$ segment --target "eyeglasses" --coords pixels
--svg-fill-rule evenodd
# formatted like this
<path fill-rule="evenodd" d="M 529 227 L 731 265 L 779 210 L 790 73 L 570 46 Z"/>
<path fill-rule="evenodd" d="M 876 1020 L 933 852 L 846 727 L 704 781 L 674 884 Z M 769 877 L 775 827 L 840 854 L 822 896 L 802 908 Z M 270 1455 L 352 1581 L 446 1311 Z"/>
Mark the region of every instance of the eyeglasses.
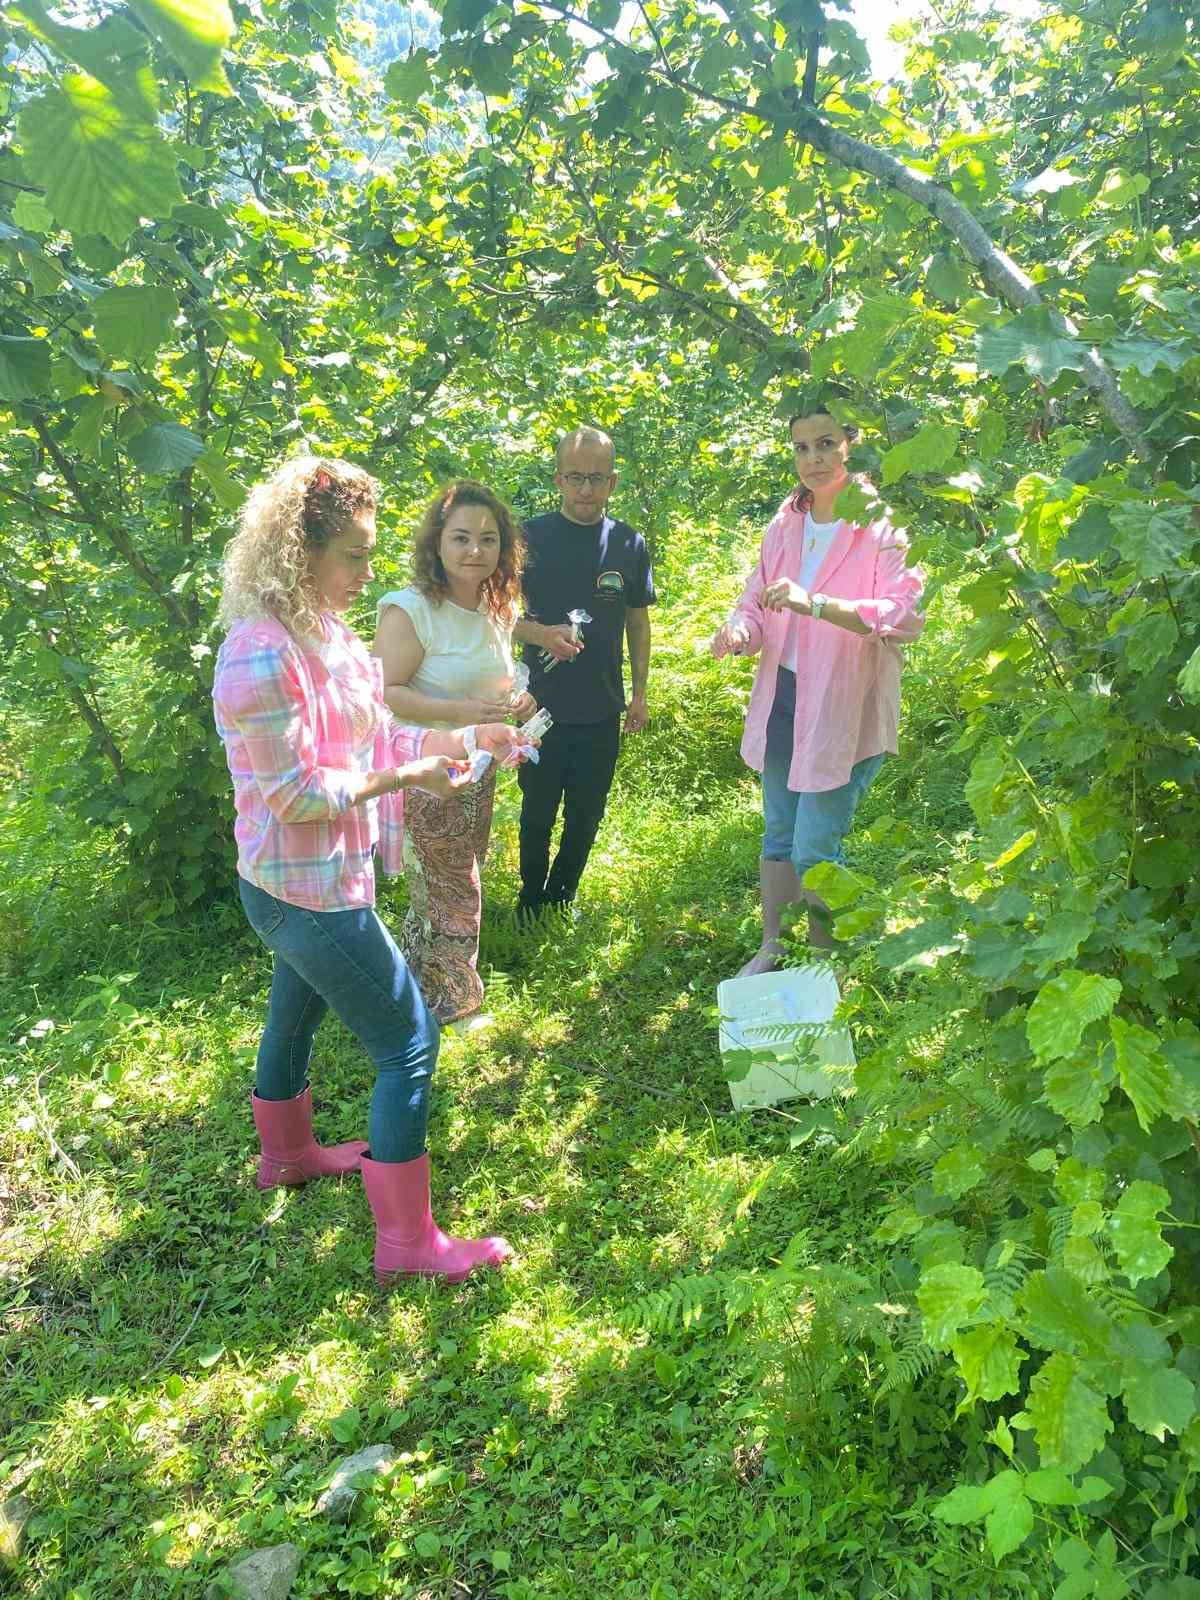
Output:
<path fill-rule="evenodd" d="M 592 488 L 599 489 L 610 481 L 612 474 L 596 472 L 592 473 L 566 472 L 559 475 L 564 483 L 574 489 L 580 489 L 586 485 Z"/>

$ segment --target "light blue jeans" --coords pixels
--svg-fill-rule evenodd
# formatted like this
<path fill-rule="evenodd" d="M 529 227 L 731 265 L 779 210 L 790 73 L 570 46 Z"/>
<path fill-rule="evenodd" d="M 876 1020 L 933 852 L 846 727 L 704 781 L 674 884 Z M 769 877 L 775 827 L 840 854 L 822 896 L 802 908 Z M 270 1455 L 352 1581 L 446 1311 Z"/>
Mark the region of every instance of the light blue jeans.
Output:
<path fill-rule="evenodd" d="M 795 676 L 792 672 L 780 667 L 772 711 L 768 722 L 763 776 L 764 836 L 761 858 L 772 861 L 791 860 L 800 878 L 811 867 L 821 861 L 844 862 L 843 845 L 858 804 L 886 759 L 880 754 L 856 763 L 846 784 L 836 789 L 817 793 L 799 793 L 788 789 L 788 776 L 794 749 Z"/>
<path fill-rule="evenodd" d="M 371 907 L 319 913 L 284 902 L 239 876 L 240 898 L 251 927 L 275 958 L 266 1022 L 256 1061 L 256 1093 L 265 1100 L 291 1099 L 304 1091 L 317 1026 L 330 1008 L 363 1044 L 378 1070 L 368 1121 L 369 1154 L 378 1162 L 406 1162 L 424 1153 L 430 1085 L 439 1049 L 439 1029 L 395 941 Z"/>

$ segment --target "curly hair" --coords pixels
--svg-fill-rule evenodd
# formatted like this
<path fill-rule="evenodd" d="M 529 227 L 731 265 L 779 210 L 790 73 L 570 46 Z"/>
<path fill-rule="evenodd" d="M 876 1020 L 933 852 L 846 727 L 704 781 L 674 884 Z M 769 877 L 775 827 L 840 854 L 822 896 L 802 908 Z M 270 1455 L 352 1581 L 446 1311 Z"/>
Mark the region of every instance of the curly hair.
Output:
<path fill-rule="evenodd" d="M 492 513 L 500 536 L 500 552 L 497 568 L 482 586 L 481 593 L 489 613 L 497 619 L 515 615 L 521 591 L 521 575 L 525 566 L 526 547 L 521 525 L 512 510 L 489 488 L 471 480 L 459 480 L 448 485 L 430 502 L 415 533 L 411 561 L 413 584 L 429 600 L 440 603 L 450 595 L 450 587 L 439 549 L 441 536 L 451 511 L 463 506 L 482 506 Z"/>
<path fill-rule="evenodd" d="M 286 461 L 250 492 L 241 515 L 240 524 L 223 557 L 220 620 L 225 623 L 271 615 L 299 637 L 319 634 L 322 605 L 310 577 L 310 556 L 350 529 L 357 512 L 375 509 L 380 484 L 364 470 L 340 459 L 298 455 Z"/>

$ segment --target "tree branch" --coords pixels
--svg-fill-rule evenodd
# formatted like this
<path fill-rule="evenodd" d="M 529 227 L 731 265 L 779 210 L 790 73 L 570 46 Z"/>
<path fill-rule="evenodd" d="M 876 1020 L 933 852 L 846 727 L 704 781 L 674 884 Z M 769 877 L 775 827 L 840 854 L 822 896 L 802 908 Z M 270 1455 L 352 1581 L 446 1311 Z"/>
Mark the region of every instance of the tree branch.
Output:
<path fill-rule="evenodd" d="M 156 597 L 171 620 L 186 631 L 190 626 L 187 613 L 157 573 L 149 565 L 123 530 L 110 523 L 91 502 L 54 437 L 43 415 L 36 412 L 32 419 L 35 430 L 83 514 L 83 520 L 115 549 Z"/>

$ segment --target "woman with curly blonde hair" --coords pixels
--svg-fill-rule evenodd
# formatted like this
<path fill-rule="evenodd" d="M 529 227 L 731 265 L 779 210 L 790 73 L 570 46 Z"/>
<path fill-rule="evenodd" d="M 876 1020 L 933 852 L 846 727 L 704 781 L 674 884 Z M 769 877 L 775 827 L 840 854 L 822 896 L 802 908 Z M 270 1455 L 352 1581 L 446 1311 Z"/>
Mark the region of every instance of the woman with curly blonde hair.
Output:
<path fill-rule="evenodd" d="M 385 594 L 379 602 L 375 650 L 382 662 L 385 699 L 396 716 L 444 728 L 463 720 L 498 720 L 514 713 L 525 718 L 537 708 L 528 693 L 514 695 L 513 628 L 517 619 L 525 546 L 519 524 L 508 506 L 492 490 L 472 481 L 458 481 L 443 489 L 429 504 L 414 537 L 411 586 Z M 413 795 L 406 809 L 410 906 L 400 939 L 434 1014 L 443 1024 L 479 1013 L 485 993 L 477 969 L 481 913 L 481 871 L 489 843 L 496 779 L 494 764 L 479 783 L 446 796 Z"/>
<path fill-rule="evenodd" d="M 513 731 L 483 717 L 437 731 L 397 723 L 383 700 L 378 665 L 340 617 L 372 577 L 378 485 L 365 471 L 341 460 L 304 456 L 286 462 L 252 492 L 225 558 L 221 617 L 231 626 L 218 654 L 212 697 L 234 785 L 240 897 L 249 922 L 275 959 L 252 1105 L 262 1149 L 257 1184 L 263 1189 L 361 1169 L 376 1227 L 375 1270 L 381 1282 L 400 1272 L 462 1280 L 473 1268 L 500 1264 L 511 1253 L 502 1238 L 450 1239 L 432 1221 L 426 1136 L 430 1082 L 438 1053 L 439 1031 L 396 943 L 375 912 L 374 855 L 378 849 L 386 872 L 398 869 L 403 794 L 426 791 L 446 800 L 469 782 L 466 759 L 478 746 L 502 758 L 512 752 Z M 316 1028 L 329 1008 L 358 1036 L 378 1069 L 368 1124 L 369 1141 L 322 1147 L 314 1141 L 308 1071 Z"/>

